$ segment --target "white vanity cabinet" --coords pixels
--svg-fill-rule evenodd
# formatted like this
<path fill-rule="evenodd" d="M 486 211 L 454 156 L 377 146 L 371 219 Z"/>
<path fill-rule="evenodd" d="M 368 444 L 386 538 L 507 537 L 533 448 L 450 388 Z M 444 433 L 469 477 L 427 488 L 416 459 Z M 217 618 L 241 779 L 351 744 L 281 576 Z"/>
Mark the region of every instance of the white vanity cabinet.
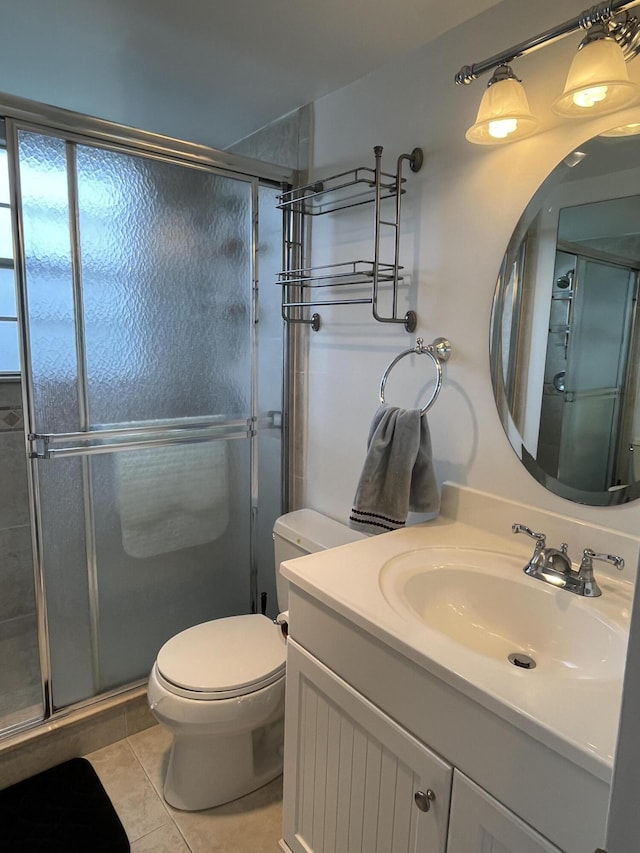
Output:
<path fill-rule="evenodd" d="M 453 772 L 451 767 L 292 641 L 287 654 L 287 694 L 285 752 L 284 840 L 293 853 L 445 853 L 451 788 Z"/>
<path fill-rule="evenodd" d="M 454 771 L 454 777 L 447 853 L 562 853 L 559 849 L 545 839 L 481 788 L 458 771 Z"/>
<path fill-rule="evenodd" d="M 285 755 L 284 822 L 284 849 L 294 853 L 558 853 L 562 852 L 451 765 L 434 753 L 292 640 L 288 647 Z"/>
<path fill-rule="evenodd" d="M 302 589 L 292 586 L 289 597 L 290 613 L 285 730 L 284 831 L 282 850 L 293 853 L 588 853 L 603 844 L 610 784 L 448 684 L 445 672 L 436 675 L 359 624 L 358 617 L 348 619 Z M 425 799 L 429 789 L 436 795 L 434 800 Z"/>

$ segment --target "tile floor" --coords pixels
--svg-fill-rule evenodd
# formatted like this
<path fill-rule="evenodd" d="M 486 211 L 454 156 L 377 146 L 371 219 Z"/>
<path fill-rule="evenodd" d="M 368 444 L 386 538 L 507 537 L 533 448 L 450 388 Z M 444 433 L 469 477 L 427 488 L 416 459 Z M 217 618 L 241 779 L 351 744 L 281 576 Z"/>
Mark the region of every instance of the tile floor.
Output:
<path fill-rule="evenodd" d="M 170 734 L 160 726 L 154 726 L 86 756 L 97 772 L 119 815 L 131 843 L 131 853 L 278 853 L 281 833 L 282 799 L 282 776 L 246 797 L 213 809 L 197 812 L 185 812 L 174 809 L 161 799 L 162 781 L 170 744 Z"/>

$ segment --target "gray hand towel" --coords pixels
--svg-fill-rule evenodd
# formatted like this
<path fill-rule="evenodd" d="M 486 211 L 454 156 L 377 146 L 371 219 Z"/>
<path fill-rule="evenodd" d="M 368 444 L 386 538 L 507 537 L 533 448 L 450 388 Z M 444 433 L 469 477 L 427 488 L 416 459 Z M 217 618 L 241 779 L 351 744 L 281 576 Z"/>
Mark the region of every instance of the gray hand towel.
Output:
<path fill-rule="evenodd" d="M 368 438 L 367 453 L 357 489 L 349 522 L 350 527 L 368 533 L 382 533 L 404 527 L 409 512 L 438 513 L 440 505 L 440 496 L 433 465 L 430 435 L 427 420 L 418 409 L 407 410 L 382 404 L 376 412 L 372 421 Z"/>

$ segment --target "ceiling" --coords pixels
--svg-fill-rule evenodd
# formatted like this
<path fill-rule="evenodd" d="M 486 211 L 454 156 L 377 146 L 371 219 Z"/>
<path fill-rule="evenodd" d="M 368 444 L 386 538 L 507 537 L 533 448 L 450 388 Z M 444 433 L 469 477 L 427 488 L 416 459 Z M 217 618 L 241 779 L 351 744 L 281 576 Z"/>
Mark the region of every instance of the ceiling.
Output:
<path fill-rule="evenodd" d="M 179 111 L 188 104 L 191 115 L 201 113 L 202 134 L 196 124 L 190 138 L 202 137 L 206 125 L 209 144 L 222 149 L 286 113 L 358 79 L 402 53 L 413 50 L 495 4 L 498 0 L 269 0 L 90 0 L 19 0 L 0 0 L 3 7 L 0 34 L 0 68 L 6 92 L 85 112 L 130 123 L 129 114 L 148 129 L 169 133 L 158 119 L 163 107 Z M 55 96 L 64 90 L 66 102 Z"/>
<path fill-rule="evenodd" d="M 396 55 L 412 50 L 498 2 L 494 0 L 302 0 L 136 0 L 115 0 L 128 19 L 130 44 L 151 62 L 162 61 L 175 49 L 181 61 L 176 70 L 185 81 L 193 80 L 206 87 L 206 99 L 224 131 L 224 144 L 230 144 L 292 110 L 364 76 Z M 113 8 L 114 0 L 108 1 L 108 7 Z"/>

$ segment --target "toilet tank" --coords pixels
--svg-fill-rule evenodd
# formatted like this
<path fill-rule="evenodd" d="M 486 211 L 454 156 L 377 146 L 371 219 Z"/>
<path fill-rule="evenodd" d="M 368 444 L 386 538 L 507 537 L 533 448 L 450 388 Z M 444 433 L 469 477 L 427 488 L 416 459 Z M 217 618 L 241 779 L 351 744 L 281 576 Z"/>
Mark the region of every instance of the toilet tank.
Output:
<path fill-rule="evenodd" d="M 280 574 L 280 564 L 284 561 L 366 538 L 366 534 L 352 529 L 311 509 L 301 509 L 286 514 L 276 519 L 273 532 L 278 606 L 281 611 L 288 607 L 288 582 Z"/>

